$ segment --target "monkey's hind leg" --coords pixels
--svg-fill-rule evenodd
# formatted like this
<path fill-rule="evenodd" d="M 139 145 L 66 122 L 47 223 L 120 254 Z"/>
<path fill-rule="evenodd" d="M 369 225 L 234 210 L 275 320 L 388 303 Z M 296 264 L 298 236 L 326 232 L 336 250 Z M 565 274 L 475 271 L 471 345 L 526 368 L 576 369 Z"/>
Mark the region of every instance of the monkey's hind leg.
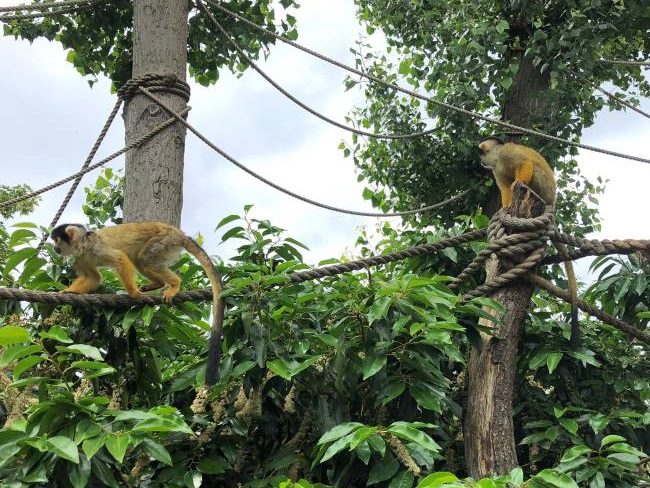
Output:
<path fill-rule="evenodd" d="M 127 255 L 123 253 L 119 253 L 113 257 L 113 266 L 118 274 L 118 276 L 129 296 L 133 298 L 139 298 L 142 294 L 138 288 L 135 277 L 136 275 L 136 268 Z"/>
<path fill-rule="evenodd" d="M 163 302 L 170 303 L 175 295 L 180 291 L 181 278 L 169 269 L 169 265 L 177 259 L 180 251 L 176 236 L 170 236 L 160 235 L 152 238 L 144 245 L 137 258 L 138 269 L 153 282 L 146 288 L 153 289 L 150 286 L 161 284 L 167 285 L 167 289 L 163 293 Z M 163 286 L 157 286 L 158 289 Z"/>

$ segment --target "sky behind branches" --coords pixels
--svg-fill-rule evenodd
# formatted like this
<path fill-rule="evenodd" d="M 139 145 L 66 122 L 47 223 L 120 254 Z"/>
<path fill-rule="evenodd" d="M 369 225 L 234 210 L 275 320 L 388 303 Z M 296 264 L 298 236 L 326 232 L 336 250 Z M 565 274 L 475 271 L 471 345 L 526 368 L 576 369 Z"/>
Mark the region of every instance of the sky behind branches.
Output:
<path fill-rule="evenodd" d="M 192 88 L 190 122 L 229 154 L 271 180 L 295 192 L 324 203 L 357 210 L 375 211 L 361 196 L 364 185 L 358 182 L 351 158 L 344 158 L 337 145 L 349 134 L 327 124 L 298 108 L 269 85 L 250 68 L 240 79 L 223 69 L 218 84 L 205 88 L 190 81 Z M 0 36 L 0 96 L 3 104 L 0 119 L 0 183 L 10 185 L 26 183 L 37 189 L 69 175 L 79 169 L 115 101 L 108 80 L 102 79 L 91 89 L 68 61 L 59 43 L 39 39 L 33 43 Z M 253 216 L 287 229 L 289 234 L 310 247 L 305 259 L 312 264 L 351 251 L 360 226 L 371 226 L 382 219 L 349 216 L 310 206 L 269 188 L 221 158 L 187 132 L 182 228 L 190 234 L 203 233 L 207 250 L 227 260 L 233 254 L 232 247 L 218 246 L 222 230 L 214 232 L 217 223 L 226 215 L 243 212 L 244 204 L 254 204 Z M 609 181 L 600 205 L 604 228 L 592 238 L 650 238 L 650 220 L 646 218 L 650 165 L 583 151 L 578 158 L 582 172 L 591 179 L 601 176 Z M 258 62 L 267 73 L 299 99 L 341 123 L 352 107 L 364 101 L 357 91 L 344 92 L 345 72 L 280 43 L 271 47 L 270 59 Z M 311 0 L 295 11 L 301 43 L 348 64 L 355 61 L 349 50 L 364 30 L 358 25 L 352 0 Z M 631 154 L 648 157 L 647 143 L 650 139 L 650 121 L 633 112 L 611 113 L 605 110 L 599 114 L 596 124 L 585 131 L 581 142 Z M 17 218 L 47 226 L 69 187 L 69 183 L 44 195 L 41 204 L 33 214 Z M 124 146 L 122 117 L 117 117 L 95 160 L 103 157 Z M 86 196 L 80 187 L 63 216 L 61 222 L 87 221 L 80 208 Z M 81 186 L 95 182 L 98 170 L 85 176 Z M 579 274 L 585 275 L 586 259 L 578 263 Z M 122 168 L 123 157 L 110 164 L 111 168 Z M 0 0 L 0 6 L 16 4 L 17 0 Z M 650 112 L 650 101 L 644 100 L 642 107 Z"/>

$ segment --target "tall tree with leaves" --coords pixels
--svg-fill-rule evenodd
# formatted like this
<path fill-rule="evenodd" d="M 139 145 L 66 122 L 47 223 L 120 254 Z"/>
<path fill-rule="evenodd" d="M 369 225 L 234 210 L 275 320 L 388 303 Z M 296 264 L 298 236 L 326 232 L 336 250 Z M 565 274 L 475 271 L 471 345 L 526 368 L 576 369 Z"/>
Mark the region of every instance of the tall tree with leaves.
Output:
<path fill-rule="evenodd" d="M 388 48 L 384 54 L 369 51 L 367 45 L 360 43 L 356 51 L 358 63 L 378 76 L 406 83 L 442 101 L 564 138 L 576 140 L 605 106 L 617 110 L 623 107 L 615 101 L 601 98 L 594 88 L 608 81 L 623 90 L 635 89 L 636 95 L 618 94 L 635 105 L 639 96 L 650 95 L 650 86 L 639 66 L 625 66 L 607 63 L 604 59 L 641 60 L 650 58 L 650 46 L 647 42 L 650 17 L 647 1 L 593 0 L 531 2 L 515 0 L 475 1 L 462 0 L 430 1 L 357 0 L 358 14 L 370 33 L 380 28 L 385 34 Z M 354 112 L 353 117 L 361 124 L 378 130 L 404 133 L 429 127 L 437 129 L 430 137 L 400 140 L 354 139 L 349 147 L 362 177 L 370 184 L 365 194 L 379 207 L 401 209 L 434 202 L 463 190 L 471 190 L 464 199 L 439 211 L 437 217 L 449 224 L 453 215 L 480 206 L 488 206 L 490 193 L 495 194 L 491 178 L 478 164 L 476 145 L 482 136 L 502 132 L 498 127 L 480 122 L 441 107 L 411 99 L 377 84 L 367 84 L 364 89 L 368 103 Z M 594 229 L 595 213 L 584 202 L 597 188 L 581 177 L 574 160 L 563 156 L 577 154 L 575 149 L 542 139 L 526 138 L 525 142 L 539 149 L 555 168 L 560 180 L 558 220 L 585 233 Z"/>
<path fill-rule="evenodd" d="M 427 1 L 357 0 L 359 18 L 367 24 L 368 33 L 381 28 L 387 39 L 387 53 L 373 53 L 360 41 L 356 61 L 377 76 L 408 84 L 441 101 L 563 138 L 577 140 L 607 102 L 594 90 L 605 81 L 623 89 L 634 87 L 641 96 L 650 95 L 650 87 L 639 66 L 625 66 L 608 63 L 607 59 L 650 59 L 647 36 L 650 25 L 650 10 L 645 2 L 599 1 L 584 0 L 535 2 L 521 1 Z M 357 122 L 378 132 L 417 132 L 430 125 L 436 129 L 429 138 L 387 140 L 354 138 L 345 153 L 351 153 L 362 177 L 370 184 L 364 193 L 379 207 L 400 209 L 428 204 L 469 188 L 467 197 L 424 221 L 450 225 L 454 216 L 482 206 L 489 214 L 495 210 L 492 176 L 478 165 L 477 144 L 485 136 L 502 130 L 432 103 L 425 104 L 376 84 L 364 86 L 368 103 L 352 113 Z M 581 177 L 573 157 L 577 150 L 544 139 L 527 137 L 525 142 L 539 149 L 555 167 L 559 180 L 558 222 L 578 234 L 593 231 L 598 224 L 597 213 L 586 200 L 600 189 Z M 469 473 L 476 477 L 492 473 L 505 474 L 517 464 L 512 423 L 504 428 L 513 442 L 504 443 L 497 432 L 507 423 L 485 413 L 465 419 L 465 459 Z M 470 368 L 470 399 L 475 397 L 477 385 Z M 622 108 L 614 100 L 609 107 Z M 492 397 L 483 391 L 479 398 Z M 639 103 L 633 95 L 628 101 Z"/>

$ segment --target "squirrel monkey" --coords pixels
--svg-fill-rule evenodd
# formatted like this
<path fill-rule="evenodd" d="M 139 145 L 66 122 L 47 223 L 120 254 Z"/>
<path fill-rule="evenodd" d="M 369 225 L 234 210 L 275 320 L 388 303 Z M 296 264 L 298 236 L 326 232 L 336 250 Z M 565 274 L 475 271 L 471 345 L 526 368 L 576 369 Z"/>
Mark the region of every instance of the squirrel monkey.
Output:
<path fill-rule="evenodd" d="M 115 268 L 121 282 L 130 297 L 137 298 L 145 292 L 158 289 L 167 286 L 163 293 L 163 301 L 169 304 L 180 291 L 181 278 L 170 270 L 169 266 L 179 259 L 181 247 L 194 256 L 204 269 L 211 283 L 213 294 L 213 320 L 208 348 L 208 358 L 205 379 L 206 385 L 210 386 L 216 383 L 221 351 L 221 336 L 224 312 L 224 305 L 220 295 L 223 287 L 221 277 L 209 256 L 198 243 L 174 226 L 159 222 L 140 222 L 123 224 L 103 228 L 96 231 L 89 231 L 82 224 L 62 224 L 53 229 L 50 235 L 56 252 L 64 256 L 69 255 L 76 257 L 75 267 L 78 277 L 62 292 L 75 293 L 89 293 L 97 289 L 101 282 L 101 275 L 96 268 L 104 266 Z M 136 270 L 151 281 L 138 289 L 135 281 Z"/>
<path fill-rule="evenodd" d="M 505 142 L 497 137 L 489 137 L 479 144 L 480 158 L 482 166 L 492 171 L 501 194 L 502 207 L 509 207 L 512 203 L 513 194 L 512 189 L 516 181 L 520 181 L 529 187 L 548 205 L 555 205 L 556 193 L 556 183 L 553 170 L 542 155 L 536 151 L 526 146 L 510 142 Z M 574 269 L 566 248 L 563 243 L 554 242 L 555 246 L 563 257 L 571 300 L 571 344 L 576 348 L 580 342 L 580 335 L 577 304 L 577 284 Z"/>

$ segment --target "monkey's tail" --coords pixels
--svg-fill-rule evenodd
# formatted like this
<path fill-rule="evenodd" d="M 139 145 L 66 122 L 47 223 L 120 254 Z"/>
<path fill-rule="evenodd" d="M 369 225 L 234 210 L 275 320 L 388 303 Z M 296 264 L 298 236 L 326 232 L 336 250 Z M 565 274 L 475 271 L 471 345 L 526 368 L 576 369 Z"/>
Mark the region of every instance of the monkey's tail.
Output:
<path fill-rule="evenodd" d="M 555 242 L 555 245 L 559 253 L 564 259 L 564 264 L 567 277 L 571 308 L 571 330 L 570 343 L 573 348 L 578 348 L 581 343 L 578 310 L 577 282 L 574 268 L 566 247 L 563 243 Z"/>
<path fill-rule="evenodd" d="M 198 260 L 204 269 L 210 281 L 213 294 L 213 318 L 210 338 L 208 344 L 208 356 L 205 377 L 205 383 L 208 387 L 213 385 L 217 382 L 218 370 L 221 357 L 221 339 L 224 315 L 224 302 L 220 295 L 223 289 L 223 284 L 222 279 L 214 264 L 209 256 L 199 244 L 189 236 L 184 236 L 183 247 Z"/>

